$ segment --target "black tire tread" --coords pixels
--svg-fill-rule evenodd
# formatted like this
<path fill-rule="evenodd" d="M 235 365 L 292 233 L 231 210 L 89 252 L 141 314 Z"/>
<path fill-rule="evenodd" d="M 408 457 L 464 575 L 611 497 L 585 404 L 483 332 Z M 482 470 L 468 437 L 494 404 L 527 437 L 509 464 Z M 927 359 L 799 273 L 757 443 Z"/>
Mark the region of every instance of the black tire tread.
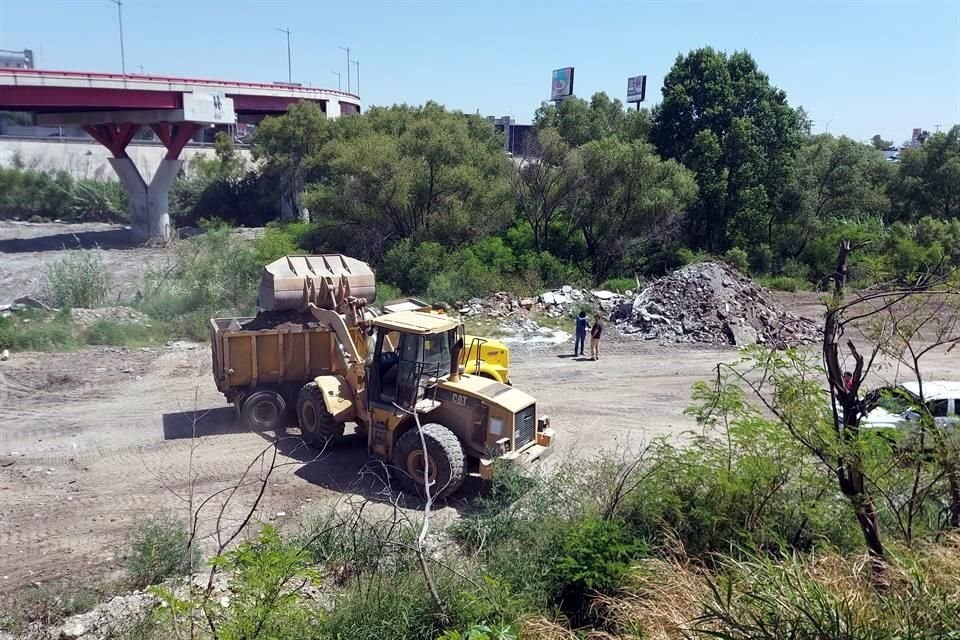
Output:
<path fill-rule="evenodd" d="M 427 423 L 420 426 L 429 452 L 432 444 L 438 449 L 438 453 L 444 456 L 449 463 L 450 479 L 442 485 L 444 489 L 431 497 L 437 498 L 454 493 L 461 487 L 466 477 L 466 458 L 463 447 L 456 435 L 446 426 L 436 423 Z M 415 427 L 402 435 L 394 448 L 394 466 L 398 468 L 398 478 L 405 489 L 423 495 L 423 487 L 407 474 L 405 461 L 411 450 L 421 448 L 420 437 Z M 441 487 L 441 480 L 438 476 L 435 485 Z"/>
<path fill-rule="evenodd" d="M 244 400 L 240 409 L 240 415 L 244 426 L 253 431 L 270 430 L 282 429 L 285 425 L 285 421 L 287 414 L 287 407 L 286 402 L 281 394 L 271 389 L 261 388 L 257 389 Z M 256 397 L 265 394 L 269 394 L 275 397 L 275 404 L 277 405 L 278 413 L 276 420 L 276 424 L 272 425 L 262 426 L 255 424 L 251 418 L 252 407 L 259 399 Z"/>
<path fill-rule="evenodd" d="M 302 387 L 298 395 L 297 404 L 297 417 L 301 427 L 301 433 L 304 441 L 312 447 L 320 449 L 333 445 L 344 435 L 345 423 L 335 421 L 327 409 L 324 401 L 322 392 L 315 382 L 309 382 Z M 313 406 L 317 414 L 319 423 L 317 431 L 311 432 L 302 426 L 303 409 L 308 402 Z"/>

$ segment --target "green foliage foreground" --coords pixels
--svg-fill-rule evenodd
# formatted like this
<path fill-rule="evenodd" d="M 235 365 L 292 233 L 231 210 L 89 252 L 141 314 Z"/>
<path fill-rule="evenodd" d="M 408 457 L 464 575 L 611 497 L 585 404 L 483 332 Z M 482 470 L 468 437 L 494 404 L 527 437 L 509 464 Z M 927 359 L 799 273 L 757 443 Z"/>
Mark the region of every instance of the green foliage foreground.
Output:
<path fill-rule="evenodd" d="M 461 517 L 445 523 L 433 518 L 441 542 L 432 543 L 425 556 L 438 600 L 431 595 L 415 548 L 421 515 L 368 505 L 320 512 L 297 535 L 283 536 L 271 525 L 211 562 L 233 580 L 229 599 L 155 588 L 164 603 L 148 621 L 156 637 L 167 637 L 192 625 L 197 638 L 417 639 L 573 638 L 601 632 L 612 638 L 808 638 L 850 640 L 951 638 L 960 635 L 960 536 L 938 514 L 949 489 L 935 476 L 910 532 L 894 525 L 903 501 L 892 500 L 882 507 L 889 552 L 883 587 L 878 588 L 865 565 L 862 540 L 847 498 L 838 492 L 826 462 L 811 455 L 803 439 L 830 436 L 827 398 L 807 377 L 817 373 L 800 353 L 786 352 L 771 363 L 767 352 L 755 351 L 738 367 L 770 366 L 771 396 L 792 426 L 755 407 L 735 384 L 697 385 L 692 412 L 704 428 L 681 447 L 662 439 L 616 457 L 560 461 L 550 474 L 525 475 L 510 467 L 498 468 L 490 490 L 468 504 L 457 504 Z M 890 496 L 909 494 L 913 469 L 890 464 L 893 451 L 868 438 L 855 445 L 868 468 L 887 468 L 887 476 L 870 476 Z"/>

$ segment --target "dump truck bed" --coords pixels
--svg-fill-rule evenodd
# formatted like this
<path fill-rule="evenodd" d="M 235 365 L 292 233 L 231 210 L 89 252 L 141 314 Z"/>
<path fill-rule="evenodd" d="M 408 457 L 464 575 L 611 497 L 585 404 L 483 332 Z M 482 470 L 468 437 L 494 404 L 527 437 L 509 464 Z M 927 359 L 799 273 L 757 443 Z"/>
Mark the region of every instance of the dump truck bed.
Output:
<path fill-rule="evenodd" d="M 231 402 L 236 394 L 260 387 L 272 387 L 289 384 L 302 384 L 319 376 L 334 373 L 338 362 L 334 338 L 327 327 L 314 322 L 286 322 L 255 329 L 242 328 L 258 319 L 248 317 L 211 319 L 211 341 L 213 373 L 218 388 Z M 363 339 L 356 329 L 355 342 L 363 345 Z"/>

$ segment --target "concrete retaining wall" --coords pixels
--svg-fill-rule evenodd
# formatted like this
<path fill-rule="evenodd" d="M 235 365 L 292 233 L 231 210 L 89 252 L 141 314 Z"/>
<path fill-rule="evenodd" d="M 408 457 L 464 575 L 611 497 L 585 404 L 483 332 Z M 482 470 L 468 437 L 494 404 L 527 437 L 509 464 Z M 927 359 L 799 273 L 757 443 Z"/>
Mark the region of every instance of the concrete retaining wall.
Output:
<path fill-rule="evenodd" d="M 44 140 L 31 140 L 11 138 L 0 138 L 0 167 L 10 167 L 16 165 L 17 158 L 24 167 L 46 171 L 66 171 L 74 177 L 118 181 L 117 177 L 109 162 L 112 154 L 104 147 L 95 142 L 62 139 Z M 149 182 L 167 150 L 160 144 L 132 143 L 127 147 L 127 153 L 139 169 L 145 181 Z M 185 147 L 180 157 L 187 162 L 196 155 L 213 156 L 213 147 Z M 241 149 L 239 153 L 249 160 L 249 150 Z"/>

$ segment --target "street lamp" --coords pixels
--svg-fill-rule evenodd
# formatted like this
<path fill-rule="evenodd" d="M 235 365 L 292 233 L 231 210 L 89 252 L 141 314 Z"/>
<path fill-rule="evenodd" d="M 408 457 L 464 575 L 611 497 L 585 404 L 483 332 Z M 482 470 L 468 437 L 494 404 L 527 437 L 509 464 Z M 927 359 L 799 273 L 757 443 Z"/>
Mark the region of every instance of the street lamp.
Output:
<path fill-rule="evenodd" d="M 357 91 L 357 95 L 361 94 L 360 93 L 360 65 L 359 61 L 355 60 L 354 63 L 356 66 L 356 77 Z"/>
<path fill-rule="evenodd" d="M 352 92 L 351 91 L 351 84 L 350 61 L 351 63 L 350 56 L 350 48 L 341 46 L 338 48 L 346 52 L 347 59 L 348 93 Z"/>
<path fill-rule="evenodd" d="M 332 74 L 337 76 L 338 78 L 338 90 L 341 90 L 341 83 L 342 73 L 337 71 L 331 71 Z"/>
<path fill-rule="evenodd" d="M 830 123 L 834 121 L 834 119 L 830 119 L 825 122 L 825 133 L 829 133 L 829 127 Z"/>
<path fill-rule="evenodd" d="M 288 84 L 292 84 L 292 72 L 291 51 L 290 40 L 291 32 L 289 28 L 275 28 L 275 30 L 286 34 L 287 40 L 288 66 Z"/>
<path fill-rule="evenodd" d="M 118 13 L 118 18 L 120 38 L 121 57 L 122 73 L 126 77 L 125 64 L 125 58 L 123 34 L 122 17 L 122 4 L 121 0 L 109 0 L 117 5 Z"/>

